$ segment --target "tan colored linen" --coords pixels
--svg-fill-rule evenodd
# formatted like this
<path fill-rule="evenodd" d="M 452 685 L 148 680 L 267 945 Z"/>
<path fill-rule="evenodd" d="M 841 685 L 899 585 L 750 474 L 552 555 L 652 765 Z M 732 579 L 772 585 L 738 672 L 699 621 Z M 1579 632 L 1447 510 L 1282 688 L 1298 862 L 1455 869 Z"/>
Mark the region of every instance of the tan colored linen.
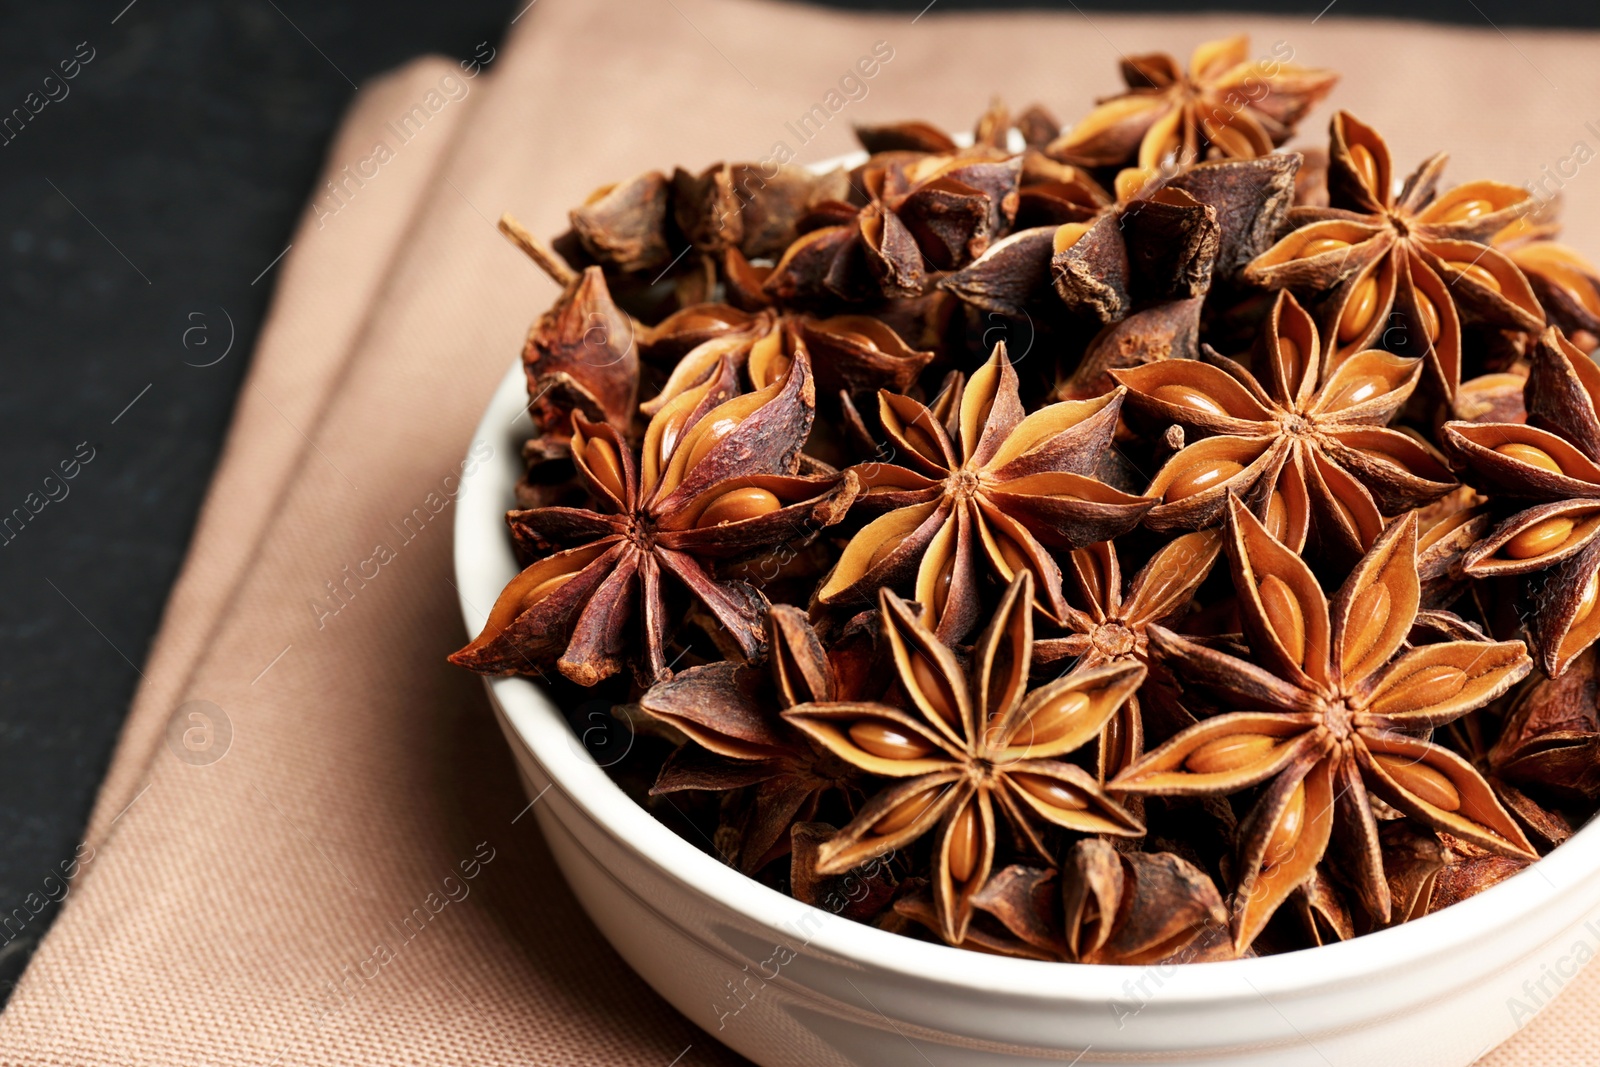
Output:
<path fill-rule="evenodd" d="M 857 17 L 740 0 L 542 0 L 522 15 L 500 57 L 320 229 L 310 213 L 278 275 L 278 296 L 195 541 L 89 833 L 96 851 L 0 1021 L 0 1064 L 288 1064 L 560 1062 L 646 1065 L 738 1062 L 647 991 L 581 917 L 529 819 L 511 823 L 525 803 L 477 682 L 442 663 L 461 638 L 450 579 L 448 507 L 406 542 L 393 529 L 453 473 L 489 392 L 553 290 L 492 228 L 505 208 L 548 235 L 592 186 L 652 167 L 769 157 L 780 140 L 805 163 L 850 149 L 849 123 L 915 116 L 961 127 L 998 91 L 1017 105 L 1039 98 L 1068 118 L 1115 85 L 1117 51 L 1176 50 L 1245 27 L 1262 55 L 1283 39 L 1301 60 L 1347 72 L 1336 99 L 1385 131 L 1403 168 L 1442 145 L 1455 150 L 1451 176 L 1533 181 L 1571 156 L 1600 88 L 1595 36 L 1255 18 L 1048 15 Z M 1591 969 L 1488 1064 L 1590 1063 L 1600 1038 L 1600 971 Z M 443 72 L 425 63 L 365 90 L 331 154 L 329 172 L 357 163 Z M 214 700 L 233 722 L 232 749 L 208 767 L 179 762 L 159 739 L 173 706 L 190 699 Z M 493 849 L 467 899 L 450 904 L 369 981 L 349 977 L 458 864 Z M 881 40 L 894 50 L 867 90 L 804 146 L 790 126 Z M 1600 255 L 1600 185 L 1582 168 L 1566 182 L 1572 242 Z M 312 606 L 384 541 L 396 555 L 331 618 Z M 1308 131 L 1319 141 L 1326 107 Z"/>

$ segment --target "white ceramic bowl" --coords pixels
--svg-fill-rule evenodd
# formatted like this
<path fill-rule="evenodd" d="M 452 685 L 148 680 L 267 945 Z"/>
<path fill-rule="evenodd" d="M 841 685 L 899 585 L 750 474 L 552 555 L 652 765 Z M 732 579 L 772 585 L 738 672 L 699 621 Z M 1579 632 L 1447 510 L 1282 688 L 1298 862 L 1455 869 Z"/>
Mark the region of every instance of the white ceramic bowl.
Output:
<path fill-rule="evenodd" d="M 661 825 L 610 781 L 536 683 L 508 677 L 487 685 L 547 841 L 575 894 L 612 945 L 660 994 L 707 1032 L 764 1067 L 856 1064 L 961 1067 L 1029 1063 L 1235 1064 L 1280 1067 L 1463 1067 L 1509 1036 L 1573 977 L 1575 965 L 1600 952 L 1600 823 L 1591 825 L 1534 867 L 1465 902 L 1420 920 L 1332 946 L 1252 960 L 1144 968 L 1045 963 L 990 956 L 890 934 L 801 903 L 741 875 Z M 520 473 L 519 445 L 531 432 L 521 365 L 507 372 L 476 433 L 495 450 L 456 497 L 455 566 L 467 631 L 477 634 L 503 585 L 518 572 L 503 519 Z"/>

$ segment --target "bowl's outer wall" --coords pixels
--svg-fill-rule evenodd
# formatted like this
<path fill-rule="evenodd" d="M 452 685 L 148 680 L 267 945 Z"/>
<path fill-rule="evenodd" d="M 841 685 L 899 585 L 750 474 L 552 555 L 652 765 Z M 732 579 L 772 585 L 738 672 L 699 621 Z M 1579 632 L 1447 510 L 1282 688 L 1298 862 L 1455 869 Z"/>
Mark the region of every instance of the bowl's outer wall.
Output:
<path fill-rule="evenodd" d="M 575 894 L 608 940 L 657 991 L 708 1032 L 759 1064 L 896 1064 L 1107 1063 L 1463 1067 L 1511 1034 L 1569 981 L 1577 965 L 1600 952 L 1600 825 L 1590 826 L 1532 870 L 1434 916 L 1339 945 L 1256 960 L 1177 967 L 1095 967 L 1002 959 L 891 935 L 805 905 L 744 877 L 680 838 L 627 798 L 576 739 L 560 713 L 533 683 L 517 678 L 493 680 L 490 690 L 547 840 Z M 503 523 L 520 470 L 520 442 L 532 431 L 525 414 L 525 379 L 517 365 L 499 387 L 477 432 L 496 451 L 457 496 L 456 570 L 467 628 L 476 633 L 499 591 L 517 570 Z"/>

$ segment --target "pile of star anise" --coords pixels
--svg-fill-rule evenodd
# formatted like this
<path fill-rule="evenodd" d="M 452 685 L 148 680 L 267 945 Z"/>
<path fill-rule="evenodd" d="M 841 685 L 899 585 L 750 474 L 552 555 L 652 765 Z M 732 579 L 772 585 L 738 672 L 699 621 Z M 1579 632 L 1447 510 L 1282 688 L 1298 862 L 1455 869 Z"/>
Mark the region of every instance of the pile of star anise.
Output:
<path fill-rule="evenodd" d="M 1336 76 L 1264 58 L 1237 38 L 1201 45 L 1186 72 L 1165 54 L 1125 60 L 1126 87 L 1065 130 L 1045 109 L 990 107 L 968 143 L 921 121 L 859 129 L 867 159 L 823 174 L 774 162 L 649 173 L 596 190 L 549 248 L 506 218 L 503 229 L 564 287 L 523 348 L 534 428 L 509 528 L 523 565 L 456 664 L 544 678 L 584 741 L 641 802 L 699 847 L 805 902 L 889 929 L 1016 957 L 1119 963 L 1226 958 L 1314 945 L 1413 919 L 1494 885 L 1568 838 L 1599 802 L 1600 372 L 1600 276 L 1578 253 L 1553 241 L 1552 205 L 1493 180 L 1441 187 L 1442 153 L 1402 177 L 1377 131 L 1340 111 L 1326 152 L 1279 150 Z"/>

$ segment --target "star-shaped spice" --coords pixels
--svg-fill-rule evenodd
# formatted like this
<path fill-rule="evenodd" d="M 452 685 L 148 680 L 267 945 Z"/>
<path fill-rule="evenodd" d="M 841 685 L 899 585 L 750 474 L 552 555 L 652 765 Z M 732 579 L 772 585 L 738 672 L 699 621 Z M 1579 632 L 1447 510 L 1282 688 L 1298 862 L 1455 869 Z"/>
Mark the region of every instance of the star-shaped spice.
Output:
<path fill-rule="evenodd" d="M 868 859 L 906 847 L 936 828 L 933 874 L 935 900 L 946 940 L 959 944 L 971 919 L 972 897 L 987 881 L 997 849 L 997 807 L 1029 849 L 1049 860 L 1043 829 L 1052 826 L 1080 833 L 1138 836 L 1144 826 L 1107 795 L 1092 775 L 1062 759 L 1095 737 L 1144 678 L 1144 667 L 1131 662 L 1074 672 L 1030 692 L 1028 686 L 1032 641 L 1032 576 L 1024 570 L 1008 587 L 988 627 L 977 640 L 969 668 L 919 620 L 911 606 L 886 589 L 880 594 L 881 614 L 906 707 L 860 702 L 809 703 L 792 708 L 783 715 L 826 749 L 867 774 L 893 780 L 819 853 L 819 873 L 841 873 Z"/>
<path fill-rule="evenodd" d="M 1292 136 L 1295 124 L 1334 86 L 1338 76 L 1330 71 L 1310 69 L 1274 59 L 1257 61 L 1250 59 L 1248 36 L 1241 35 L 1202 44 L 1194 51 L 1186 74 L 1173 57 L 1159 52 L 1123 58 L 1122 72 L 1129 91 L 1108 99 L 1045 149 L 1054 158 L 1087 166 L 1117 166 L 1128 164 L 1150 169 L 1174 158 L 1183 165 L 1211 158 L 1246 158 L 1265 155 Z"/>
<path fill-rule="evenodd" d="M 1428 732 L 1494 699 L 1532 669 L 1522 642 L 1449 641 L 1402 651 L 1417 611 L 1416 520 L 1411 515 L 1389 526 L 1330 603 L 1305 561 L 1273 538 L 1237 500 L 1230 501 L 1227 546 L 1245 635 L 1256 662 L 1249 662 L 1152 626 L 1151 650 L 1185 686 L 1212 692 L 1231 711 L 1204 719 L 1137 761 L 1109 785 L 1113 790 L 1145 795 L 1219 795 L 1261 786 L 1259 798 L 1241 823 L 1232 927 L 1237 951 L 1249 945 L 1275 911 L 1327 855 L 1333 858 L 1373 921 L 1387 922 L 1391 903 L 1370 794 L 1426 825 L 1498 854 L 1534 859 L 1533 847 L 1476 770 L 1460 756 L 1423 739 Z"/>
<path fill-rule="evenodd" d="M 1533 503 L 1511 515 L 1461 557 L 1463 573 L 1475 578 L 1519 576 L 1548 570 L 1543 592 L 1526 624 L 1531 644 L 1545 673 L 1558 677 L 1579 653 L 1600 639 L 1600 614 L 1594 611 L 1600 589 L 1600 407 L 1600 369 L 1552 326 L 1539 340 L 1532 351 L 1532 367 L 1526 387 L 1528 424 L 1450 422 L 1442 428 L 1444 443 L 1463 457 L 1476 484 L 1513 500 Z"/>
<path fill-rule="evenodd" d="M 850 798 L 856 773 L 852 767 L 818 747 L 779 717 L 780 711 L 804 702 L 826 702 L 864 694 L 843 692 L 828 654 L 800 608 L 775 604 L 767 615 L 768 669 L 764 671 L 725 661 L 690 668 L 650 688 L 639 700 L 640 709 L 686 734 L 693 743 L 681 747 L 665 762 L 651 790 L 652 796 L 686 790 L 724 791 L 755 786 L 739 835 L 738 866 L 748 873 L 759 869 L 788 847 L 790 826 L 813 818 L 825 793 L 836 790 Z"/>
<path fill-rule="evenodd" d="M 1444 459 L 1416 438 L 1385 426 L 1410 396 L 1422 371 L 1420 361 L 1375 350 L 1360 352 L 1329 370 L 1317 326 L 1289 293 L 1280 292 L 1256 339 L 1253 364 L 1262 370 L 1265 384 L 1242 365 L 1208 350 L 1208 362 L 1190 360 L 1159 361 L 1111 374 L 1128 389 L 1128 407 L 1158 425 L 1176 423 L 1205 437 L 1170 457 L 1145 492 L 1162 500 L 1144 519 L 1155 530 L 1193 529 L 1220 522 L 1227 498 L 1236 494 L 1266 521 L 1271 534 L 1298 552 L 1313 529 L 1327 550 L 1359 556 L 1383 530 L 1384 516 L 1430 503 L 1456 484 Z"/>
<path fill-rule="evenodd" d="M 1116 425 L 1121 391 L 1089 401 L 1056 403 L 1025 415 L 1015 371 L 1001 342 L 959 394 L 946 393 L 933 406 L 950 409 L 955 426 L 949 427 L 927 406 L 907 396 L 880 391 L 880 419 L 895 462 L 870 463 L 851 468 L 863 487 L 861 509 L 880 514 L 854 536 L 815 596 L 820 605 L 871 603 L 880 587 L 899 585 L 914 576 L 914 592 L 926 622 L 947 642 L 967 635 L 980 614 L 980 579 L 988 572 L 1006 584 L 1023 571 L 1034 575 L 1033 592 L 1043 613 L 1058 620 L 1064 614 L 1059 568 L 1045 546 L 1070 549 L 1121 534 L 1136 525 L 1152 501 L 1118 491 L 1093 477 Z"/>
<path fill-rule="evenodd" d="M 854 475 L 794 475 L 815 409 L 808 355 L 799 347 L 784 374 L 764 389 L 738 395 L 736 370 L 724 360 L 704 381 L 673 398 L 651 419 L 638 452 L 609 424 L 591 422 L 573 413 L 572 462 L 596 501 L 593 508 L 545 507 L 509 515 L 517 544 L 536 558 L 503 590 L 479 636 L 451 657 L 452 662 L 486 673 L 534 673 L 553 658 L 563 676 L 590 686 L 617 672 L 634 651 L 646 682 L 669 676 L 664 652 L 669 625 L 662 575 L 675 577 L 717 622 L 730 654 L 748 661 L 761 653 L 764 597 L 744 582 L 717 579 L 715 563 L 769 550 L 816 533 L 842 517 L 855 491 Z"/>
<path fill-rule="evenodd" d="M 1035 670 L 1075 658 L 1078 667 L 1091 667 L 1132 659 L 1147 662 L 1149 624 L 1168 621 L 1188 608 L 1196 590 L 1209 575 L 1222 546 L 1219 532 L 1210 529 L 1180 536 L 1162 547 L 1134 577 L 1125 593 L 1116 543 L 1107 540 L 1071 552 L 1067 570 L 1068 609 L 1062 623 L 1071 633 L 1064 637 L 1036 639 L 1033 653 Z M 1143 719 L 1138 693 L 1129 699 L 1101 733 L 1097 765 L 1101 780 L 1112 777 L 1143 753 Z"/>
<path fill-rule="evenodd" d="M 1328 360 L 1334 367 L 1355 353 L 1375 347 L 1426 358 L 1441 392 L 1452 402 L 1461 378 L 1463 316 L 1478 325 L 1534 332 L 1544 324 L 1544 313 L 1525 278 L 1510 259 L 1484 242 L 1532 208 L 1527 189 L 1491 181 L 1473 181 L 1436 195 L 1436 188 L 1447 158 L 1442 152 L 1424 162 L 1395 193 L 1387 144 L 1377 132 L 1341 110 L 1332 121 L 1328 181 L 1330 207 L 1293 209 L 1290 219 L 1300 224 L 1245 269 L 1245 278 L 1266 288 L 1290 288 L 1306 298 L 1317 298 Z"/>

